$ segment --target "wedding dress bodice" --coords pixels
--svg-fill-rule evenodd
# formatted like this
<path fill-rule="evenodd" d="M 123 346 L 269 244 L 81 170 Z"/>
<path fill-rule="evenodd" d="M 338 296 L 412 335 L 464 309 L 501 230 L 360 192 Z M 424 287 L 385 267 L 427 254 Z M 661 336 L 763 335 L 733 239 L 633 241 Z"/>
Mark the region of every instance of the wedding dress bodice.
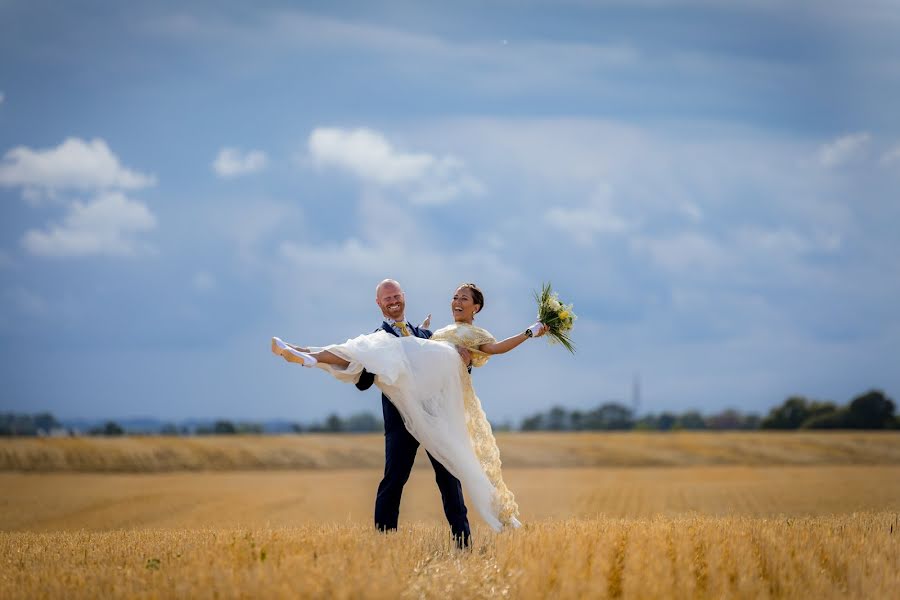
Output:
<path fill-rule="evenodd" d="M 485 329 L 466 323 L 455 323 L 440 329 L 434 333 L 431 339 L 435 341 L 445 341 L 454 345 L 467 348 L 471 354 L 473 367 L 483 367 L 491 356 L 477 349 L 483 344 L 496 342 L 495 338 Z"/>

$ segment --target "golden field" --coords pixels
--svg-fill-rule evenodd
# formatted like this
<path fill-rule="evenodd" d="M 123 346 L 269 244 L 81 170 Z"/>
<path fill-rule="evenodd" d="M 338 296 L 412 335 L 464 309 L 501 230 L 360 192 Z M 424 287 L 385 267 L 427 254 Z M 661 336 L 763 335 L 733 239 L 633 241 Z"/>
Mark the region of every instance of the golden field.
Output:
<path fill-rule="evenodd" d="M 383 459 L 382 436 L 326 436 L 0 440 L 0 598 L 192 597 L 365 598 L 670 598 L 894 598 L 900 588 L 900 435 L 863 433 L 795 434 L 507 434 L 499 437 L 506 479 L 522 509 L 523 529 L 494 535 L 472 514 L 474 548 L 458 552 L 449 543 L 432 471 L 424 461 L 414 470 L 404 494 L 400 531 L 386 536 L 372 531 L 371 514 Z M 309 461 L 306 468 L 287 467 L 300 457 Z"/>
<path fill-rule="evenodd" d="M 527 525 L 521 530 L 492 536 L 479 531 L 472 551 L 454 551 L 438 526 L 419 524 L 382 536 L 363 525 L 314 524 L 288 528 L 137 530 L 101 532 L 0 533 L 0 597 L 7 598 L 258 598 L 873 598 L 893 598 L 900 587 L 898 520 L 896 514 L 876 513 L 813 518 L 787 519 L 691 517 L 546 521 Z"/>
<path fill-rule="evenodd" d="M 900 432 L 693 432 L 661 433 L 618 432 L 614 433 L 499 433 L 497 437 L 505 467 L 627 467 L 721 465 L 770 466 L 777 465 L 900 464 Z M 251 435 L 174 437 L 150 436 L 54 438 L 0 438 L 0 471 L 156 472 L 190 470 L 331 469 L 384 467 L 383 436 L 379 434 L 347 435 L 310 435 L 258 436 Z M 420 466 L 427 467 L 424 453 L 420 453 Z"/>

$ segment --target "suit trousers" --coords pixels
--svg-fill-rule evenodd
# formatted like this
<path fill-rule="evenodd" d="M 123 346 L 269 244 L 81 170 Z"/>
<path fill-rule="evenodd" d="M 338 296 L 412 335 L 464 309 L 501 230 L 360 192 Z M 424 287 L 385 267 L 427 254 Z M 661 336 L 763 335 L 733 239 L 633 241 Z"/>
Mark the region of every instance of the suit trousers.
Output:
<path fill-rule="evenodd" d="M 406 430 L 399 412 L 386 396 L 382 395 L 385 432 L 385 452 L 386 458 L 384 476 L 378 487 L 375 506 L 375 525 L 381 531 L 397 529 L 402 491 L 410 475 L 419 445 L 418 441 Z M 441 493 L 443 508 L 456 544 L 461 547 L 469 544 L 470 530 L 460 481 L 428 453 L 434 470 L 436 482 Z"/>

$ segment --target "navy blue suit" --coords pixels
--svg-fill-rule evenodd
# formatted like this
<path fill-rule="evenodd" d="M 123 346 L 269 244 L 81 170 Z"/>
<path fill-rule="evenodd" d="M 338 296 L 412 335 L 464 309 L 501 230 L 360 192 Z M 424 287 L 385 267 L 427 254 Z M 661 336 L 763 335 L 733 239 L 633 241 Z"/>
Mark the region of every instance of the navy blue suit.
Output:
<path fill-rule="evenodd" d="M 405 428 L 400 413 L 387 396 L 382 393 L 382 402 L 385 432 L 385 465 L 384 476 L 378 488 L 375 506 L 375 526 L 381 531 L 397 529 L 402 490 L 411 473 L 419 443 Z M 444 511 L 458 546 L 468 546 L 470 530 L 460 482 L 429 453 L 429 457 L 435 472 L 435 478 L 441 494 Z M 374 375 L 364 370 L 355 386 L 362 391 L 370 388 L 374 382 Z M 411 335 L 427 339 L 431 337 L 432 331 L 409 325 Z M 397 332 L 385 321 L 380 328 L 397 337 Z"/>

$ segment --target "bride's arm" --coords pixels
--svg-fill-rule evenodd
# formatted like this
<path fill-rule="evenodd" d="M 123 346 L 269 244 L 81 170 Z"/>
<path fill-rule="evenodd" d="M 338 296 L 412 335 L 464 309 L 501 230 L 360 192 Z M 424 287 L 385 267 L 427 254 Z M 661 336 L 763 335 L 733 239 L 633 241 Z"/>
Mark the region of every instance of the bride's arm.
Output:
<path fill-rule="evenodd" d="M 483 344 L 478 348 L 480 351 L 490 355 L 503 354 L 515 348 L 531 337 L 540 337 L 548 330 L 547 326 L 539 323 L 537 323 L 528 330 L 534 332 L 532 336 L 528 336 L 526 332 L 521 333 L 498 342 Z M 535 326 L 538 329 L 535 331 Z"/>

